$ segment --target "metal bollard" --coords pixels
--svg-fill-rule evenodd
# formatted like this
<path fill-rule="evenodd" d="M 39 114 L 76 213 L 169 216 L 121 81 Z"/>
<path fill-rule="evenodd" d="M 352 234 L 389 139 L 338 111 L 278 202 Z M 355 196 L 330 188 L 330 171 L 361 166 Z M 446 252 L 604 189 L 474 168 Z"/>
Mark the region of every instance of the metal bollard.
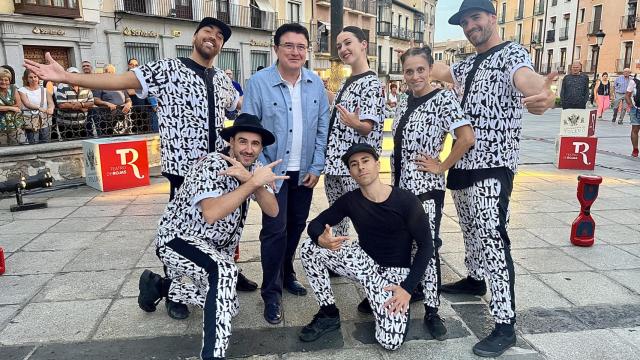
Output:
<path fill-rule="evenodd" d="M 578 178 L 577 197 L 581 207 L 580 213 L 572 223 L 570 240 L 573 245 L 586 247 L 593 246 L 595 234 L 595 222 L 591 216 L 590 209 L 598 195 L 599 186 L 602 182 L 602 177 L 596 176 L 580 175 Z"/>

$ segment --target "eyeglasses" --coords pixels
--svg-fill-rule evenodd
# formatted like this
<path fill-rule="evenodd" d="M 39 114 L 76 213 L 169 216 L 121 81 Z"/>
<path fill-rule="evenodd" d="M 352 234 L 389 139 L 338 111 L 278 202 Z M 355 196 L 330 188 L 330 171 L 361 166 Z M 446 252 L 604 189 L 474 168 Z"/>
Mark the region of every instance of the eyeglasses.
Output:
<path fill-rule="evenodd" d="M 307 46 L 302 44 L 285 43 L 281 45 L 278 46 L 284 48 L 285 50 L 289 52 L 293 52 L 295 48 L 298 52 L 306 52 L 306 51 L 308 47 Z"/>

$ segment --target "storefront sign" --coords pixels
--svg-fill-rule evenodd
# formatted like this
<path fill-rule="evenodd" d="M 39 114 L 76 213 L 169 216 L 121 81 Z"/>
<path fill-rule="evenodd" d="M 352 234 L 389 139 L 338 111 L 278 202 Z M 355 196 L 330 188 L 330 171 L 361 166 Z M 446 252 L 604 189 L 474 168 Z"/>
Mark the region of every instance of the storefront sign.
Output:
<path fill-rule="evenodd" d="M 38 27 L 37 26 L 33 28 L 32 33 L 42 35 L 56 35 L 63 36 L 65 35 L 65 31 L 61 29 L 46 28 Z"/>
<path fill-rule="evenodd" d="M 147 149 L 147 143 L 145 139 L 125 137 L 109 138 L 82 141 L 83 145 L 86 179 L 86 184 L 100 191 L 109 191 L 149 185 L 149 169 Z"/>
<path fill-rule="evenodd" d="M 252 40 L 249 41 L 249 44 L 252 46 L 266 47 L 270 47 L 271 45 L 271 43 L 267 41 L 257 41 L 252 39 Z"/>
<path fill-rule="evenodd" d="M 148 31 L 140 29 L 133 29 L 126 27 L 125 27 L 122 33 L 126 36 L 130 36 L 151 37 L 157 37 L 158 33 L 154 31 Z"/>
<path fill-rule="evenodd" d="M 172 30 L 172 32 L 171 33 L 173 37 L 180 37 L 181 35 L 181 31 L 177 30 Z"/>

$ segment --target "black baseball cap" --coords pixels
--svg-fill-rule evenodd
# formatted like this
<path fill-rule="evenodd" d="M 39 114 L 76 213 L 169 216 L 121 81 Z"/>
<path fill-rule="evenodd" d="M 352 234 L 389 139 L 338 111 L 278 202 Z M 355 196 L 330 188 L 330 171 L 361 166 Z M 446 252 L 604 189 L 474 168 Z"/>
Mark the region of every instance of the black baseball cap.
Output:
<path fill-rule="evenodd" d="M 458 12 L 453 15 L 448 21 L 449 24 L 454 25 L 460 25 L 460 21 L 465 12 L 472 10 L 481 10 L 487 12 L 491 14 L 496 15 L 496 11 L 492 1 L 488 0 L 464 0 L 461 5 Z"/>
<path fill-rule="evenodd" d="M 263 127 L 260 120 L 257 116 L 246 113 L 241 113 L 235 120 L 233 126 L 223 129 L 220 134 L 223 139 L 228 142 L 232 136 L 241 131 L 251 132 L 260 134 L 262 138 L 262 145 L 267 146 L 273 144 L 275 141 L 275 136 L 268 130 Z"/>
<path fill-rule="evenodd" d="M 232 32 L 229 26 L 223 22 L 217 19 L 210 17 L 204 17 L 201 21 L 196 29 L 194 33 L 195 34 L 202 28 L 208 26 L 214 26 L 218 27 L 221 31 L 223 35 L 224 42 L 226 43 L 231 36 Z"/>
<path fill-rule="evenodd" d="M 377 160 L 379 159 L 379 155 L 374 147 L 366 143 L 356 143 L 351 146 L 341 158 L 345 165 L 349 168 L 349 161 L 350 157 L 357 153 L 365 152 L 370 154 Z"/>

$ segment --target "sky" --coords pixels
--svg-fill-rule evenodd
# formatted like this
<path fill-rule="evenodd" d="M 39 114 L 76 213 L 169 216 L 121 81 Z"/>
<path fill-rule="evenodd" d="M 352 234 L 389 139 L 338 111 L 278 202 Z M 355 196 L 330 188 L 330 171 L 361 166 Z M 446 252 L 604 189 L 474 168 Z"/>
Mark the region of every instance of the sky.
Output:
<path fill-rule="evenodd" d="M 436 21 L 434 38 L 436 42 L 445 41 L 449 39 L 453 40 L 462 39 L 466 39 L 460 27 L 451 25 L 448 24 L 448 20 L 459 8 L 463 0 L 441 0 L 437 2 L 436 13 Z"/>

